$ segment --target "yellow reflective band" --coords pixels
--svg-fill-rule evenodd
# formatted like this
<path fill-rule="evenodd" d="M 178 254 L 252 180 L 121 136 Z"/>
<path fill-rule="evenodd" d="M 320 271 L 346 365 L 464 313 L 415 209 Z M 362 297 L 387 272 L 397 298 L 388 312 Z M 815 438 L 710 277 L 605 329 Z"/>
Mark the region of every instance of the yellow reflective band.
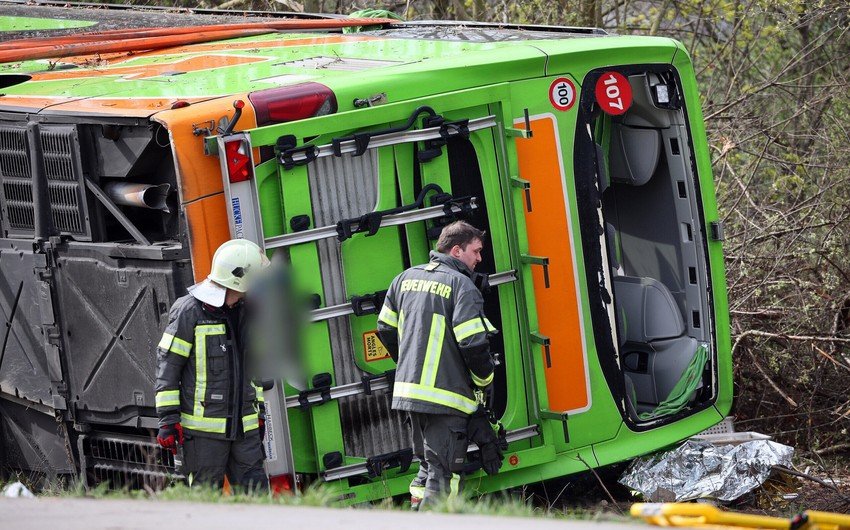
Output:
<path fill-rule="evenodd" d="M 243 432 L 248 432 L 259 428 L 259 417 L 257 413 L 242 416 Z"/>
<path fill-rule="evenodd" d="M 436 380 L 439 363 L 441 356 L 445 330 L 445 316 L 434 313 L 432 317 L 432 321 L 429 335 L 429 339 L 426 351 L 420 383 L 424 386 L 433 387 Z"/>
<path fill-rule="evenodd" d="M 456 393 L 434 387 L 427 387 L 419 384 L 400 382 L 396 381 L 394 385 L 393 396 L 411 399 L 437 404 L 456 409 L 467 414 L 473 413 L 478 407 L 477 403 L 473 400 Z"/>
<path fill-rule="evenodd" d="M 195 327 L 196 335 L 200 334 L 207 335 L 222 335 L 226 332 L 224 323 L 220 324 L 207 324 L 199 325 Z"/>
<path fill-rule="evenodd" d="M 488 377 L 483 379 L 477 376 L 477 375 L 470 371 L 470 375 L 473 382 L 476 386 L 481 387 L 485 387 L 492 383 L 494 377 L 494 373 L 491 373 Z"/>
<path fill-rule="evenodd" d="M 396 312 L 390 309 L 387 305 L 383 305 L 378 317 L 378 321 L 379 320 L 393 327 L 398 328 L 398 316 Z"/>
<path fill-rule="evenodd" d="M 181 423 L 184 428 L 203 432 L 218 433 L 225 433 L 226 427 L 226 418 L 206 418 L 188 414 L 182 412 L 181 417 Z"/>
<path fill-rule="evenodd" d="M 480 317 L 476 317 L 453 327 L 453 330 L 457 341 L 459 342 L 469 337 L 479 333 L 483 333 L 487 331 Z"/>
<path fill-rule="evenodd" d="M 207 359 L 206 338 L 209 336 L 221 335 L 225 334 L 225 328 L 224 324 L 215 324 L 213 325 L 199 325 L 195 327 L 195 345 L 196 353 L 195 358 L 196 376 L 194 402 L 194 415 L 202 418 L 204 414 L 204 409 L 202 403 L 205 399 L 207 383 Z"/>
<path fill-rule="evenodd" d="M 496 327 L 485 317 L 486 318 L 483 318 L 485 324 L 488 332 L 494 332 L 498 331 Z"/>
<path fill-rule="evenodd" d="M 174 406 L 180 406 L 179 394 L 180 390 L 164 390 L 156 393 L 155 398 L 156 407 L 159 408 Z"/>
<path fill-rule="evenodd" d="M 262 387 L 259 386 L 253 383 L 251 383 L 251 384 L 255 391 L 256 397 L 256 401 L 261 402 L 265 402 L 264 395 Z"/>
<path fill-rule="evenodd" d="M 398 333 L 398 338 L 401 342 L 403 330 L 404 314 L 403 310 L 401 310 L 399 314 L 397 333 Z"/>
<path fill-rule="evenodd" d="M 188 357 L 191 351 L 192 347 L 190 343 L 181 339 L 175 336 L 170 348 L 170 351 L 181 356 Z"/>
<path fill-rule="evenodd" d="M 166 333 L 164 333 L 158 345 L 159 348 L 176 354 L 184 357 L 188 357 L 191 351 L 191 344 L 173 335 Z"/>
<path fill-rule="evenodd" d="M 416 497 L 420 499 L 424 498 L 425 492 L 425 486 L 416 486 L 411 484 L 409 488 L 409 492 L 412 497 Z"/>
<path fill-rule="evenodd" d="M 450 482 L 450 486 L 449 490 L 448 499 L 453 499 L 459 497 L 461 475 L 453 473 Z"/>

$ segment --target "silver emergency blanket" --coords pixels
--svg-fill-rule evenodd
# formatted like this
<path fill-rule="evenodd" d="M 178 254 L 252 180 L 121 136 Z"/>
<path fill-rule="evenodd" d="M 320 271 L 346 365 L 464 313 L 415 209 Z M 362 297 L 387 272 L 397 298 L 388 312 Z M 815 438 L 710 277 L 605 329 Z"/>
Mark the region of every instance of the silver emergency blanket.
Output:
<path fill-rule="evenodd" d="M 716 444 L 704 441 L 689 440 L 679 447 L 670 451 L 646 456 L 636 459 L 620 479 L 620 483 L 641 494 L 649 502 L 677 502 L 701 498 L 711 498 L 723 501 L 731 501 L 756 488 L 765 482 L 770 474 L 772 466 L 778 465 L 790 467 L 794 448 L 767 440 L 758 440 L 735 444 Z"/>

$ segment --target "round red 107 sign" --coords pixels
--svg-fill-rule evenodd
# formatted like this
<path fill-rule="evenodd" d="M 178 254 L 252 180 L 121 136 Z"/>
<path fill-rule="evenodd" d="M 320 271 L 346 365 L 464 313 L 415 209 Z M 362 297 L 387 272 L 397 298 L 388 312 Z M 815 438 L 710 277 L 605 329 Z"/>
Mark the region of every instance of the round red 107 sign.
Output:
<path fill-rule="evenodd" d="M 630 107 L 632 103 L 632 89 L 626 77 L 617 72 L 604 72 L 597 81 L 595 89 L 595 93 L 596 99 L 603 111 L 611 115 L 620 115 L 626 112 Z"/>
<path fill-rule="evenodd" d="M 550 86 L 549 93 L 549 99 L 554 108 L 561 111 L 566 111 L 570 109 L 575 102 L 576 96 L 575 86 L 570 79 L 562 77 L 554 80 Z"/>

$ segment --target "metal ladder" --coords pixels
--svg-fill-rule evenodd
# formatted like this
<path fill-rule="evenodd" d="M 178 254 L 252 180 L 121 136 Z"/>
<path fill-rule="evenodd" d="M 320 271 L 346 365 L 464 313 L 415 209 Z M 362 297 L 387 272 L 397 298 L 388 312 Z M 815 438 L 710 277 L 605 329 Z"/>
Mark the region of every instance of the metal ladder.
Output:
<path fill-rule="evenodd" d="M 296 482 L 291 438 L 287 409 L 295 407 L 307 407 L 321 404 L 330 400 L 391 389 L 392 379 L 387 373 L 376 376 L 364 376 L 361 382 L 332 387 L 307 390 L 295 396 L 285 396 L 281 382 L 264 391 L 266 414 L 266 435 L 264 442 L 267 457 L 265 465 L 269 478 L 287 475 L 294 490 Z M 280 248 L 341 236 L 339 225 L 322 227 L 265 238 L 263 232 L 256 178 L 235 182 L 230 181 L 224 146 L 229 142 L 240 141 L 245 154 L 249 157 L 249 167 L 256 168 L 250 137 L 248 133 L 222 134 L 216 139 L 222 174 L 231 237 L 249 239 L 265 250 Z M 364 141 L 357 137 L 338 139 L 333 143 L 319 146 L 305 146 L 282 151 L 278 156 L 278 162 L 286 168 L 309 163 L 318 158 L 345 154 L 360 155 L 366 150 L 401 144 L 449 138 L 475 131 L 498 126 L 494 115 L 465 121 L 460 128 L 451 123 L 441 126 L 371 135 Z M 478 207 L 475 196 L 458 199 L 451 198 L 447 203 L 381 216 L 378 228 L 397 226 L 458 214 Z M 348 303 L 313 310 L 309 316 L 312 323 L 363 312 L 376 312 L 379 308 L 369 301 L 358 304 Z M 368 463 L 351 466 L 345 466 L 326 471 L 322 475 L 323 480 L 333 480 L 363 474 Z M 510 270 L 489 276 L 489 285 L 496 286 L 517 280 L 516 271 Z M 531 426 L 508 433 L 508 441 L 525 439 L 538 435 L 537 426 Z M 367 214 L 359 219 L 345 220 L 349 232 L 354 233 L 376 228 L 361 226 Z"/>

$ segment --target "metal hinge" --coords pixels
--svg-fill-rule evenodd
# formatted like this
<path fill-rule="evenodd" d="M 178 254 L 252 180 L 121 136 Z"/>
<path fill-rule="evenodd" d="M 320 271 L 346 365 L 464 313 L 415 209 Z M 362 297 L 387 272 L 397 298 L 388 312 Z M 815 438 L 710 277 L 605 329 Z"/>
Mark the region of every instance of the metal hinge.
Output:
<path fill-rule="evenodd" d="M 533 265 L 538 265 L 543 267 L 544 279 L 544 284 L 547 289 L 550 287 L 549 270 L 549 259 L 550 258 L 546 257 L 527 255 L 522 254 L 521 258 L 523 262 Z"/>
<path fill-rule="evenodd" d="M 725 235 L 724 225 L 722 221 L 714 221 L 710 223 L 710 236 L 712 240 L 719 241 L 724 241 Z"/>

